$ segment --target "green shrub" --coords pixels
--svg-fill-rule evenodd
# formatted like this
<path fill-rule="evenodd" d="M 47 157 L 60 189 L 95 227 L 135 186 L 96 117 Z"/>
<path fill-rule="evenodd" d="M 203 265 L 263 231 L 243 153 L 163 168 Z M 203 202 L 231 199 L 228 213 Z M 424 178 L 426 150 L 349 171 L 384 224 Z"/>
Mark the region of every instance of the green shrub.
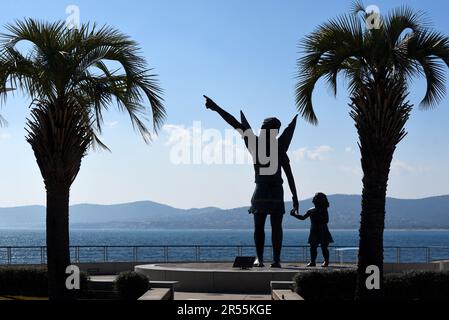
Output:
<path fill-rule="evenodd" d="M 331 271 L 309 272 L 302 272 L 296 275 L 294 279 L 296 291 L 300 295 L 306 300 L 313 300 L 311 301 L 320 300 L 354 300 L 354 295 L 357 275 L 356 271 L 350 270 L 345 270 L 343 271 Z"/>
<path fill-rule="evenodd" d="M 409 296 L 413 296 L 413 293 L 410 292 L 413 287 L 409 277 L 408 279 L 405 274 L 391 274 L 385 276 L 384 281 L 384 289 L 385 299 L 390 300 L 410 300 Z"/>
<path fill-rule="evenodd" d="M 131 271 L 127 271 L 129 272 L 124 272 L 119 275 L 115 281 L 115 287 L 118 292 L 121 299 L 126 300 L 136 300 L 142 296 L 146 292 L 150 289 L 149 279 L 144 275 Z"/>
<path fill-rule="evenodd" d="M 389 300 L 449 300 L 449 272 L 408 272 L 400 274 L 386 274 L 384 280 L 384 299 Z M 294 279 L 295 283 L 296 292 L 302 296 L 306 300 L 353 300 L 355 292 L 357 272 L 354 270 L 350 271 L 333 271 L 305 272 L 297 274 Z"/>
<path fill-rule="evenodd" d="M 5 295 L 20 295 L 27 296 L 44 297 L 48 295 L 48 281 L 46 269 L 17 268 L 0 268 L 0 294 Z"/>
<path fill-rule="evenodd" d="M 48 297 L 48 280 L 47 271 L 45 268 L 9 267 L 2 267 L 0 270 L 0 295 L 20 296 L 41 297 Z M 80 290 L 75 292 L 75 297 L 85 297 L 87 290 L 88 277 L 86 273 L 81 272 L 80 277 Z"/>
<path fill-rule="evenodd" d="M 390 274 L 385 277 L 385 298 L 389 300 L 449 300 L 449 272 L 444 272 L 416 271 L 418 272 L 410 272 L 402 274 Z"/>
<path fill-rule="evenodd" d="M 75 298 L 82 299 L 86 299 L 88 298 L 89 282 L 89 277 L 88 273 L 81 271 L 80 276 L 80 290 L 75 291 Z"/>

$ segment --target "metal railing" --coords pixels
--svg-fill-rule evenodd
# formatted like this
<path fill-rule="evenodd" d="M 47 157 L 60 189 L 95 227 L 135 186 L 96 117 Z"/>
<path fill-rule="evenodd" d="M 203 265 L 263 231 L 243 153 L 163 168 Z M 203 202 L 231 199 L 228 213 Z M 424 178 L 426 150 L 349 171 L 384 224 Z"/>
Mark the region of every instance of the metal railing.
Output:
<path fill-rule="evenodd" d="M 71 262 L 78 263 L 133 262 L 137 263 L 144 262 L 213 262 L 226 262 L 233 261 L 235 256 L 254 255 L 255 250 L 254 246 L 248 245 L 154 245 L 144 245 L 140 246 L 70 246 Z M 396 263 L 427 263 L 437 260 L 449 259 L 449 246 L 441 246 L 437 247 L 384 247 L 385 262 Z M 46 264 L 46 246 L 10 246 L 8 247 L 0 247 L 0 265 L 7 265 Z M 333 246 L 329 248 L 331 252 L 331 262 L 344 263 L 355 263 L 357 259 L 357 248 L 349 246 Z M 306 262 L 310 258 L 309 246 L 297 246 L 285 245 L 282 256 L 284 262 Z M 267 246 L 265 250 L 266 260 L 270 260 L 272 253 L 271 247 Z"/>

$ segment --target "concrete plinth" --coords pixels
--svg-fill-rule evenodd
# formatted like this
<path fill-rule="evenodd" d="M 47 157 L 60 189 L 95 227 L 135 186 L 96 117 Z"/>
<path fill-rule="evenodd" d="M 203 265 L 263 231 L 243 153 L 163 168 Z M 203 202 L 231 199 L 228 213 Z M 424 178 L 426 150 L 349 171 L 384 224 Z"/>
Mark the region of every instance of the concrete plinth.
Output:
<path fill-rule="evenodd" d="M 151 281 L 179 281 L 176 291 L 193 292 L 226 293 L 269 294 L 271 291 L 270 285 L 271 281 L 291 281 L 297 272 L 316 270 L 322 268 L 306 268 L 302 265 L 298 264 L 286 264 L 283 269 L 256 268 L 248 270 L 241 270 L 232 268 L 232 263 L 171 263 L 167 264 L 157 264 L 136 266 L 134 271 L 147 275 Z M 335 266 L 325 270 L 353 268 L 352 266 Z"/>

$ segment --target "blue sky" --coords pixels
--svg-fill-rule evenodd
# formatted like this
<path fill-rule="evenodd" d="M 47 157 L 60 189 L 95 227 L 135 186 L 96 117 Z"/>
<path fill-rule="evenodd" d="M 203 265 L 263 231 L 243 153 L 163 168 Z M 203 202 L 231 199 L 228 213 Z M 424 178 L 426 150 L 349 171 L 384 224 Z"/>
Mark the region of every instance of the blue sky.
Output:
<path fill-rule="evenodd" d="M 50 1 L 32 1 L 16 0 L 3 3 L 0 13 L 0 26 L 25 17 L 53 20 L 66 20 L 65 8 L 72 4 L 79 5 L 82 22 L 92 21 L 117 27 L 140 43 L 144 55 L 155 70 L 165 91 L 166 108 L 168 112 L 167 129 L 149 146 L 133 131 L 126 116 L 113 111 L 107 115 L 103 139 L 113 152 L 91 152 L 84 161 L 78 178 L 72 187 L 71 203 L 115 203 L 143 200 L 152 200 L 183 208 L 213 206 L 229 208 L 248 204 L 254 187 L 252 167 L 248 165 L 174 165 L 170 160 L 170 148 L 167 143 L 174 128 L 191 128 L 194 121 L 201 121 L 203 128 L 215 128 L 224 131 L 227 127 L 216 115 L 204 109 L 203 94 L 207 94 L 236 115 L 242 108 L 255 128 L 268 116 L 276 116 L 286 123 L 295 115 L 294 92 L 295 61 L 299 56 L 298 42 L 319 24 L 349 10 L 351 1 L 214 1 Z M 356 132 L 349 115 L 347 94 L 342 83 L 338 97 L 334 98 L 323 84 L 317 87 L 314 102 L 321 123 L 316 128 L 300 120 L 291 148 L 294 155 L 293 168 L 301 198 L 306 198 L 318 191 L 329 193 L 361 193 L 361 174 Z M 449 99 L 445 98 L 435 110 L 423 112 L 416 107 L 407 126 L 410 135 L 399 145 L 394 161 L 389 186 L 389 197 L 416 198 L 449 193 L 448 147 Z M 7 100 L 0 112 L 9 122 L 8 127 L 0 128 L 0 147 L 2 175 L 0 182 L 0 207 L 46 203 L 42 179 L 30 148 L 25 141 L 25 120 L 28 115 L 29 100 L 19 94 Z M 436 30 L 449 33 L 449 3 L 445 1 L 402 1 L 365 2 L 377 5 L 382 13 L 403 4 L 426 11 Z M 412 85 L 411 100 L 417 106 L 426 88 L 421 79 Z"/>

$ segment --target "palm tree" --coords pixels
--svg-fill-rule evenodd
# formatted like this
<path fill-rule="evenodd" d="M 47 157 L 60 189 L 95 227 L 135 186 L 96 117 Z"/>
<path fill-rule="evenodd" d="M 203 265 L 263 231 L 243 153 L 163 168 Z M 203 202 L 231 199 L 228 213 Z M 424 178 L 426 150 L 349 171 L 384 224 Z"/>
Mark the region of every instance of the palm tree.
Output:
<path fill-rule="evenodd" d="M 296 100 L 298 109 L 305 118 L 313 124 L 317 124 L 317 118 L 313 108 L 312 95 L 318 81 L 323 78 L 337 95 L 338 76 L 342 75 L 347 80 L 350 97 L 350 115 L 354 121 L 358 133 L 362 168 L 364 173 L 361 212 L 357 297 L 363 299 L 382 298 L 383 278 L 383 238 L 385 215 L 385 203 L 390 167 L 396 147 L 406 135 L 405 126 L 413 106 L 408 100 L 411 78 L 422 76 L 427 80 L 427 91 L 421 103 L 422 109 L 428 109 L 438 103 L 445 94 L 445 69 L 449 64 L 449 38 L 431 29 L 425 21 L 423 14 L 406 7 L 396 9 L 386 16 L 382 16 L 378 28 L 366 28 L 366 20 L 371 14 L 365 13 L 362 3 L 356 3 L 354 13 L 343 15 L 320 26 L 302 41 L 304 56 L 298 60 L 298 80 L 296 88 Z M 368 276 L 365 272 L 369 265 L 377 266 L 381 274 L 381 290 L 368 290 L 365 284 Z"/>
<path fill-rule="evenodd" d="M 15 91 L 13 90 L 15 89 L 11 88 L 0 87 L 0 94 L 3 93 L 9 92 L 11 91 Z M 2 126 L 7 124 L 7 122 L 0 114 L 0 127 L 2 127 Z"/>
<path fill-rule="evenodd" d="M 49 299 L 68 299 L 72 297 L 65 287 L 65 269 L 70 263 L 69 240 L 69 191 L 80 169 L 81 163 L 91 147 L 107 148 L 98 138 L 102 130 L 103 112 L 114 105 L 128 114 L 135 128 L 139 130 L 146 142 L 150 141 L 151 137 L 147 122 L 152 119 L 153 128 L 158 131 L 165 117 L 165 110 L 162 103 L 161 92 L 156 79 L 149 71 L 136 43 L 127 36 L 112 28 L 106 26 L 100 28 L 86 24 L 78 30 L 68 30 L 62 22 L 50 23 L 27 19 L 6 27 L 9 33 L 2 36 L 0 46 L 1 53 L 0 64 L 0 87 L 4 87 L 8 84 L 22 91 L 32 99 L 30 117 L 27 122 L 27 141 L 32 147 L 45 184 L 47 199 L 46 224 L 49 289 Z M 31 49 L 25 54 L 21 52 L 17 45 L 25 41 Z M 148 99 L 150 108 L 143 105 Z"/>

